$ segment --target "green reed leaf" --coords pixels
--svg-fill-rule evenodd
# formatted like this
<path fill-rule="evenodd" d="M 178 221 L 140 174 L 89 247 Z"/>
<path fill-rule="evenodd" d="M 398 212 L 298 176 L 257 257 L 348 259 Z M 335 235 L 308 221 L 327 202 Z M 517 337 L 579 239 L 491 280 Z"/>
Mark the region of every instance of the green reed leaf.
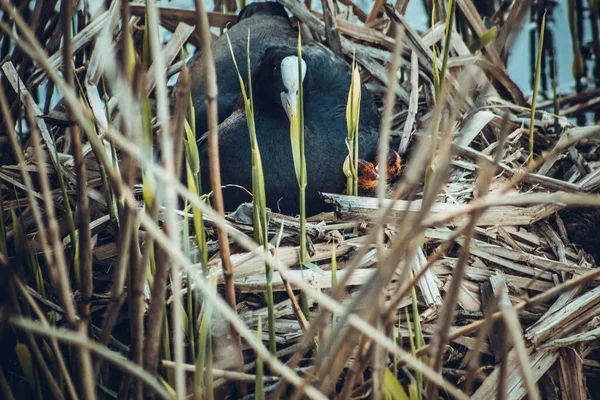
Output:
<path fill-rule="evenodd" d="M 535 128 L 534 124 L 535 120 L 535 112 L 536 108 L 538 91 L 539 87 L 539 83 L 541 72 L 541 63 L 543 52 L 543 48 L 545 28 L 546 12 L 545 10 L 542 19 L 542 23 L 540 31 L 540 36 L 538 46 L 538 50 L 536 62 L 536 67 L 534 79 L 534 83 L 530 116 L 529 139 L 529 162 L 531 166 L 533 164 L 534 148 L 534 134 Z"/>

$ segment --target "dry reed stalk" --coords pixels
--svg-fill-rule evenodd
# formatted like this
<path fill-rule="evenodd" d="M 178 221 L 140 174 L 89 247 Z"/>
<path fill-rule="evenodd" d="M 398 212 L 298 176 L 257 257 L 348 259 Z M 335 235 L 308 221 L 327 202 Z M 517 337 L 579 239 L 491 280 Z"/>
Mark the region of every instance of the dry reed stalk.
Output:
<path fill-rule="evenodd" d="M 208 137 L 210 180 L 215 210 L 220 215 L 224 215 L 223 197 L 221 184 L 218 145 L 218 126 L 216 72 L 211 49 L 211 39 L 207 14 L 202 0 L 194 0 L 197 14 L 197 24 L 201 31 L 203 58 L 205 64 L 208 123 Z M 217 230 L 219 246 L 223 263 L 223 272 L 225 283 L 226 299 L 232 310 L 236 311 L 236 300 L 232 269 L 230 249 L 227 233 L 222 227 L 218 226 Z M 240 373 L 243 369 L 243 358 L 239 333 L 232 327 L 231 332 L 234 351 L 234 364 Z M 240 396 L 244 396 L 247 392 L 245 384 L 240 382 L 237 388 Z"/>
<path fill-rule="evenodd" d="M 171 135 L 169 104 L 165 77 L 167 65 L 165 61 L 159 36 L 159 17 L 155 2 L 147 2 L 147 26 L 149 30 L 150 49 L 153 57 L 153 66 L 155 75 L 158 122 L 160 126 L 161 157 L 162 163 L 170 176 L 178 176 L 176 169 L 176 163 L 174 159 L 176 146 Z M 183 399 L 185 395 L 185 378 L 182 365 L 184 361 L 184 344 L 182 302 L 179 296 L 181 284 L 180 264 L 171 261 L 167 253 L 164 253 L 164 265 L 157 265 L 157 270 L 164 268 L 165 278 L 170 265 L 173 290 L 177 294 L 172 309 L 172 321 L 174 356 L 176 364 L 175 373 L 175 391 L 178 399 Z M 176 219 L 175 212 L 177 205 L 177 196 L 171 188 L 172 178 L 163 182 L 167 186 L 164 197 L 165 215 L 165 231 L 168 235 L 172 246 L 178 249 L 181 245 L 180 234 Z M 164 309 L 165 291 L 161 286 L 160 297 L 153 297 L 152 302 L 160 301 L 163 306 L 159 313 Z M 158 358 L 153 358 L 151 368 L 155 372 L 158 362 Z M 160 283 L 166 282 L 166 279 Z"/>
<path fill-rule="evenodd" d="M 128 292 L 131 341 L 129 352 L 130 359 L 138 365 L 143 365 L 144 317 L 144 306 L 143 289 L 146 282 L 146 263 L 140 253 L 138 242 L 138 231 L 134 228 L 131 232 L 131 247 L 129 251 L 129 261 L 131 268 L 129 273 Z M 132 83 L 132 96 L 135 100 L 134 104 L 140 104 L 146 76 L 142 71 L 133 75 L 131 74 L 137 70 L 132 70 L 130 66 L 135 62 L 131 57 L 133 53 L 129 26 L 130 16 L 130 3 L 121 1 L 121 22 L 122 30 L 120 38 L 121 50 L 121 67 L 125 74 L 125 81 Z M 130 187 L 133 183 L 134 171 L 137 166 L 130 157 L 124 155 L 122 159 L 125 166 L 129 165 L 130 170 L 126 169 L 125 181 Z M 129 115 L 130 120 L 125 122 L 122 126 L 130 126 L 129 134 L 133 137 L 139 128 L 140 114 Z M 132 377 L 128 375 L 122 381 L 118 396 L 122 396 L 129 391 Z M 142 380 L 137 376 L 134 393 L 139 400 L 144 394 Z M 130 209 L 126 206 L 125 213 Z"/>
<path fill-rule="evenodd" d="M 93 290 L 91 240 L 89 221 L 89 201 L 87 195 L 87 178 L 81 146 L 81 140 L 78 127 L 74 126 L 69 130 L 73 141 L 73 149 L 77 174 L 77 195 L 78 200 L 76 214 L 79 244 L 72 243 L 77 248 L 80 259 L 75 261 L 79 264 L 79 269 L 81 288 L 82 302 L 80 306 L 80 319 L 78 329 L 84 336 L 87 332 L 91 298 Z M 73 17 L 72 4 L 68 1 L 61 1 L 61 15 L 63 31 L 63 59 L 65 60 L 63 74 L 66 84 L 73 86 L 72 43 L 72 30 L 71 25 Z M 96 397 L 93 370 L 89 353 L 82 350 L 78 352 L 79 375 L 84 398 L 95 399 Z M 68 111 L 72 113 L 73 109 Z"/>
<path fill-rule="evenodd" d="M 395 101 L 395 91 L 391 89 L 395 87 L 398 83 L 398 76 L 397 72 L 399 68 L 403 45 L 402 39 L 405 31 L 396 25 L 395 46 L 392 55 L 392 59 L 389 69 L 388 84 L 389 86 L 384 101 L 384 105 L 381 119 L 378 155 L 379 153 L 379 165 L 377 166 L 379 173 L 379 178 L 377 192 L 377 197 L 379 201 L 379 207 L 383 208 L 383 200 L 386 194 L 387 182 L 387 164 L 391 126 L 392 114 Z M 378 346 L 374 343 L 373 354 L 375 355 L 374 364 L 375 371 L 374 376 L 374 394 L 375 398 L 379 397 L 382 385 L 384 369 L 382 365 L 384 359 L 387 359 L 387 353 L 382 354 Z M 383 247 L 384 233 L 382 228 L 376 235 L 376 245 L 378 252 L 378 259 L 384 259 Z M 385 300 L 385 296 L 380 293 L 378 303 L 376 307 L 376 311 L 379 315 L 377 319 L 378 324 L 381 325 L 381 318 L 384 318 L 382 313 Z M 372 13 L 377 5 L 375 4 Z"/>

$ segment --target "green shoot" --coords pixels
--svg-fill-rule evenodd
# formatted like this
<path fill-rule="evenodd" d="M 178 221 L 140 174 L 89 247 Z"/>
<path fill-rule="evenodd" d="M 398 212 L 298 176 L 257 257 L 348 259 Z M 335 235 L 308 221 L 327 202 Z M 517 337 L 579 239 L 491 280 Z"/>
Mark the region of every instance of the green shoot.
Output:
<path fill-rule="evenodd" d="M 434 75 L 435 97 L 436 103 L 439 102 L 442 96 L 442 89 L 444 85 L 450 48 L 452 28 L 454 17 L 455 4 L 454 0 L 448 0 L 448 12 L 446 20 L 444 44 L 442 59 L 442 67 L 438 75 L 437 58 L 437 54 L 434 46 L 432 43 L 433 59 L 434 63 L 433 67 Z M 436 114 L 431 131 L 431 146 L 430 144 L 431 154 L 430 163 L 427 167 L 425 172 L 424 193 L 424 199 L 428 194 L 428 188 L 435 172 L 435 158 L 438 136 L 442 115 L 442 110 Z M 435 2 L 432 14 L 432 24 L 434 24 L 435 12 Z"/>
<path fill-rule="evenodd" d="M 257 351 L 256 356 L 256 367 L 255 390 L 255 400 L 265 400 L 264 383 L 264 372 L 262 356 Z M 261 318 L 259 315 L 258 320 L 257 336 L 258 340 L 262 341 L 262 323 Z"/>
<path fill-rule="evenodd" d="M 298 146 L 298 157 L 300 161 L 300 166 L 299 171 L 297 170 L 299 186 L 300 204 L 300 263 L 302 268 L 306 262 L 307 256 L 306 231 L 306 222 L 305 191 L 307 183 L 307 176 L 304 145 L 304 125 L 303 102 L 302 55 L 302 46 L 301 29 L 298 29 L 298 80 L 299 84 L 298 89 L 297 113 L 295 117 L 296 121 L 291 122 L 292 126 L 297 123 L 298 131 L 298 136 L 297 140 Z M 301 295 L 301 308 L 306 317 L 309 318 L 309 313 L 308 300 L 305 293 Z M 294 137 L 291 137 L 292 141 L 292 146 L 294 149 Z M 293 133 L 291 128 L 290 133 Z"/>
<path fill-rule="evenodd" d="M 336 244 L 335 241 L 332 245 L 331 266 L 331 289 L 334 293 L 337 287 L 337 265 L 336 248 Z M 336 329 L 335 328 L 336 319 L 335 314 L 332 313 L 331 322 L 332 320 L 332 329 Z"/>
<path fill-rule="evenodd" d="M 3 255 L 7 255 L 7 246 L 6 229 L 5 227 L 3 218 L 0 218 L 0 251 Z M 4 215 L 4 204 L 2 187 L 0 185 L 0 215 Z"/>
<path fill-rule="evenodd" d="M 529 139 L 529 156 L 528 158 L 530 167 L 533 163 L 534 143 L 534 130 L 535 114 L 541 69 L 541 64 L 543 49 L 545 26 L 546 10 L 542 18 L 542 22 L 538 46 L 538 52 L 537 56 L 533 90 L 531 111 L 530 116 Z"/>
<path fill-rule="evenodd" d="M 265 259 L 269 252 L 268 241 L 268 227 L 266 209 L 266 199 L 264 183 L 264 175 L 260 153 L 257 140 L 254 116 L 254 105 L 252 93 L 251 65 L 250 61 L 250 32 L 248 32 L 247 51 L 248 90 L 247 93 L 239 70 L 228 34 L 227 37 L 232 57 L 237 73 L 243 97 L 247 124 L 251 143 L 252 165 L 253 218 L 254 234 L 254 238 L 258 243 L 262 245 L 265 253 Z M 265 263 L 267 284 L 266 299 L 268 311 L 269 327 L 269 345 L 271 353 L 275 356 L 276 350 L 275 321 L 272 282 L 272 278 L 273 272 L 272 267 Z"/>
<path fill-rule="evenodd" d="M 495 26 L 490 29 L 484 33 L 478 38 L 469 43 L 468 46 L 469 51 L 474 54 L 485 47 L 495 39 L 497 34 L 497 29 Z"/>
<path fill-rule="evenodd" d="M 436 99 L 437 101 L 440 84 L 440 74 L 437 65 L 438 60 L 437 51 L 435 45 L 435 41 L 432 36 L 432 43 L 433 65 L 433 77 Z M 431 27 L 435 26 L 436 20 L 435 22 L 436 12 L 436 2 L 433 2 L 432 6 L 431 21 Z"/>
<path fill-rule="evenodd" d="M 417 348 L 420 348 L 425 345 L 421 327 L 416 295 L 416 291 L 414 287 L 412 287 L 411 292 L 412 306 L 414 326 L 414 342 Z M 422 399 L 423 391 L 423 376 L 422 372 L 416 371 L 416 380 L 419 397 L 417 398 Z M 420 359 L 424 362 L 424 357 Z M 410 326 L 410 320 L 407 319 Z M 416 353 L 413 354 L 416 356 Z"/>
<path fill-rule="evenodd" d="M 392 372 L 391 372 L 389 368 L 385 368 L 383 383 L 383 393 L 385 399 L 402 400 L 408 400 L 409 398 L 404 389 Z"/>
<path fill-rule="evenodd" d="M 205 398 L 202 393 L 206 390 L 209 394 L 213 391 L 209 389 L 205 383 L 208 383 L 208 377 L 209 373 L 208 368 L 204 367 L 209 363 L 206 362 L 208 358 L 212 356 L 211 352 L 209 348 L 210 342 L 210 324 L 212 312 L 212 306 L 208 301 L 203 303 L 203 311 L 200 324 L 200 331 L 198 339 L 197 354 L 195 360 L 194 383 L 194 398 L 199 400 Z"/>
<path fill-rule="evenodd" d="M 448 0 L 448 4 L 447 7 L 448 11 L 446 20 L 445 29 L 444 45 L 442 63 L 442 68 L 440 74 L 440 79 L 437 96 L 438 94 L 438 100 L 441 93 L 442 86 L 444 83 L 445 77 L 447 70 L 447 66 L 449 55 L 451 40 L 451 36 L 454 19 L 455 9 L 455 0 Z M 437 64 L 433 67 L 437 68 Z"/>
<path fill-rule="evenodd" d="M 348 135 L 346 140 L 346 144 L 348 148 L 349 154 L 344 163 L 344 170 L 347 180 L 346 193 L 357 197 L 358 193 L 358 135 L 360 112 L 361 90 L 360 76 L 357 65 L 353 56 L 351 80 L 346 112 L 347 131 Z"/>

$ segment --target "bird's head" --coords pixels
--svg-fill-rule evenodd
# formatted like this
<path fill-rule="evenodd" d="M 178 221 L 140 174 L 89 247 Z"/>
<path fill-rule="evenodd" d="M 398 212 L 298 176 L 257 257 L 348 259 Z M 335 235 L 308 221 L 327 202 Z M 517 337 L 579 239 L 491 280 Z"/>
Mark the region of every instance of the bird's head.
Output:
<path fill-rule="evenodd" d="M 401 156 L 395 151 L 390 149 L 386 158 L 386 164 L 385 162 L 386 170 L 386 177 L 388 181 L 393 181 L 399 178 L 401 174 L 402 167 L 402 163 Z M 379 166 L 379 157 L 377 156 L 375 160 L 376 169 L 378 172 Z"/>
<path fill-rule="evenodd" d="M 357 181 L 359 191 L 362 192 L 373 191 L 377 187 L 378 183 L 379 176 L 373 163 L 360 159 L 358 161 L 358 177 Z"/>
<path fill-rule="evenodd" d="M 307 73 L 307 66 L 305 60 L 300 60 L 300 64 L 302 68 L 302 75 L 299 76 L 298 57 L 295 53 L 296 49 L 292 47 L 272 47 L 267 49 L 255 67 L 253 74 L 253 90 L 255 94 L 255 98 L 259 98 L 262 102 L 273 103 L 282 106 L 288 117 L 291 119 L 297 114 L 298 100 L 298 92 L 301 82 L 304 83 Z"/>

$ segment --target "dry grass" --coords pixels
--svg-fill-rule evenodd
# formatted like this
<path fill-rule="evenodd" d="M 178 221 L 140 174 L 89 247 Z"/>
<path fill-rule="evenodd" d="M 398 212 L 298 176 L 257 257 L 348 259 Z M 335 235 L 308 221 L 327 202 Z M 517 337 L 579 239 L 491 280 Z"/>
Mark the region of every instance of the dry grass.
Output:
<path fill-rule="evenodd" d="M 0 0 L 3 53 L 0 93 L 0 270 L 3 288 L 0 306 L 0 390 L 6 399 L 26 396 L 93 399 L 97 397 L 240 398 L 262 387 L 270 398 L 437 398 L 546 398 L 554 391 L 564 398 L 583 398 L 593 394 L 585 379 L 599 376 L 598 331 L 600 269 L 572 238 L 599 235 L 600 179 L 600 127 L 575 126 L 567 117 L 598 109 L 598 89 L 563 97 L 558 116 L 547 111 L 555 102 L 540 101 L 534 114 L 505 69 L 501 49 L 511 48 L 506 35 L 524 17 L 524 7 L 512 7 L 495 40 L 472 55 L 463 36 L 441 24 L 419 35 L 394 7 L 387 6 L 350 20 L 326 18 L 293 0 L 279 1 L 317 37 L 325 37 L 349 61 L 355 55 L 363 79 L 382 102 L 381 153 L 389 147 L 409 152 L 402 179 L 375 199 L 324 193 L 337 211 L 308 218 L 309 262 L 319 267 L 299 270 L 298 219 L 273 213 L 268 214 L 270 253 L 253 240 L 252 206 L 224 216 L 219 191 L 213 186 L 214 211 L 205 200 L 174 177 L 186 164 L 184 143 L 189 87 L 186 70 L 174 90 L 176 108 L 171 114 L 166 76 L 181 71 L 181 47 L 186 42 L 206 48 L 212 39 L 208 26 L 225 27 L 236 16 L 197 9 L 111 2 L 111 8 L 92 17 L 64 2 L 57 13 L 53 2 L 37 1 L 29 13 Z M 269 353 L 267 319 L 265 262 L 272 267 L 277 353 Z M 455 2 L 471 36 L 482 36 L 486 28 L 470 0 Z M 211 109 L 211 165 L 216 165 L 216 109 Z M 306 293 L 311 311 L 308 322 L 298 308 L 298 291 Z M 196 237 L 198 215 L 203 218 L 207 243 Z M 535 158 L 528 164 L 529 133 L 532 122 Z M 184 199 L 195 208 L 195 213 L 176 210 Z M 442 73 L 439 90 L 435 86 L 434 59 Z M 174 33 L 161 40 L 159 25 Z M 156 162 L 152 142 L 161 150 Z M 565 213 L 564 207 L 588 207 Z M 435 20 L 445 21 L 446 7 Z M 203 250 L 211 257 L 203 266 Z M 198 20 L 203 29 L 191 29 Z"/>

